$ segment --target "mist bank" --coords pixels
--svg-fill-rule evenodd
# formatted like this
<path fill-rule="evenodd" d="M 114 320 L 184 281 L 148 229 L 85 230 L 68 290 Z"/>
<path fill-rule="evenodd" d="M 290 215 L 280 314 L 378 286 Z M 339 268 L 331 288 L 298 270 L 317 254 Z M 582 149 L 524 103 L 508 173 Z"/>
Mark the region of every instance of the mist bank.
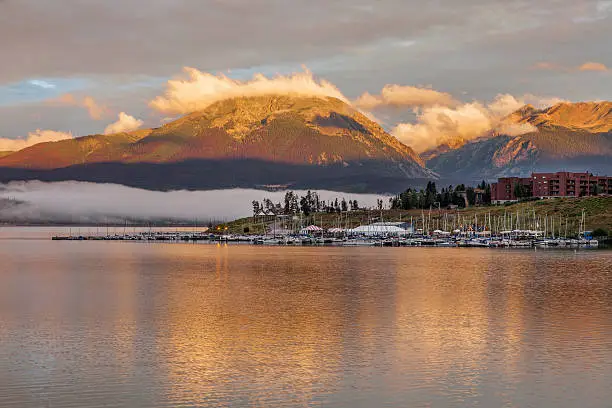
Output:
<path fill-rule="evenodd" d="M 268 198 L 274 201 L 282 201 L 285 191 L 270 191 L 251 189 L 234 189 L 199 191 L 178 190 L 174 191 L 152 191 L 119 185 L 69 181 L 57 182 L 26 181 L 0 184 L 0 221 L 4 223 L 21 224 L 29 223 L 54 224 L 122 224 L 126 222 L 133 224 L 144 224 L 152 222 L 198 224 L 220 221 L 227 221 L 252 215 L 252 201 Z M 357 200 L 362 207 L 375 207 L 382 196 L 373 194 L 356 194 L 323 190 L 317 190 L 321 199 L 326 201 L 336 199 Z M 307 193 L 303 190 L 292 190 L 301 196 Z"/>

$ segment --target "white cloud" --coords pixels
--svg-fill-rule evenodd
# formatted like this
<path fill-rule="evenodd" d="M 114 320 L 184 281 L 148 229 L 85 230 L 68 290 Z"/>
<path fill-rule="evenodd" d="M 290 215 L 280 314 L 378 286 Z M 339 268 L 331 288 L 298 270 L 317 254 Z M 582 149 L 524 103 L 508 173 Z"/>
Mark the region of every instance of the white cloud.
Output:
<path fill-rule="evenodd" d="M 511 135 L 518 135 L 538 130 L 533 126 L 526 124 L 519 124 L 507 123 L 503 121 L 505 117 L 528 103 L 538 107 L 561 100 L 553 98 L 539 98 L 533 95 L 528 95 L 518 98 L 508 94 L 500 94 L 491 103 L 473 102 L 454 107 L 433 106 L 417 110 L 417 123 L 400 123 L 390 132 L 398 139 L 420 153 L 445 144 L 451 147 L 458 147 L 470 141 L 497 133 L 503 133 Z"/>
<path fill-rule="evenodd" d="M 347 101 L 344 95 L 330 82 L 315 79 L 311 72 L 306 71 L 285 76 L 280 75 L 272 78 L 268 78 L 261 74 L 255 74 L 251 80 L 243 81 L 231 79 L 224 75 L 214 75 L 202 72 L 193 68 L 183 68 L 187 77 L 168 81 L 164 95 L 156 97 L 150 104 L 152 108 L 160 112 L 171 114 L 184 114 L 203 109 L 218 101 L 238 97 L 246 97 L 273 94 L 291 94 L 303 96 L 326 97 L 333 97 Z"/>
<path fill-rule="evenodd" d="M 45 89 L 52 89 L 56 88 L 56 85 L 55 85 L 43 80 L 30 80 L 29 82 L 31 85 Z"/>
<path fill-rule="evenodd" d="M 389 84 L 384 86 L 379 95 L 372 95 L 366 92 L 353 102 L 359 108 L 367 110 L 388 106 L 394 107 L 413 106 L 418 106 L 422 107 L 429 106 L 452 106 L 457 104 L 452 95 L 427 88 L 408 86 L 404 86 L 393 84 Z"/>
<path fill-rule="evenodd" d="M 1 138 L 0 141 L 0 151 L 17 151 L 34 145 L 39 143 L 60 141 L 73 138 L 73 135 L 69 132 L 62 132 L 50 130 L 42 130 L 38 129 L 34 132 L 30 132 L 26 138 L 17 139 Z"/>
<path fill-rule="evenodd" d="M 417 124 L 403 123 L 396 126 L 391 133 L 402 142 L 420 153 L 443 144 L 448 144 L 452 147 L 460 145 L 471 139 L 483 134 L 493 126 L 490 117 L 485 106 L 476 102 L 466 104 L 453 108 L 438 106 L 426 108 L 417 112 Z"/>
<path fill-rule="evenodd" d="M 107 126 L 104 131 L 104 134 L 111 134 L 124 132 L 128 132 L 136 130 L 142 126 L 144 122 L 132 116 L 125 113 L 126 112 L 120 112 L 118 121 L 117 121 Z"/>

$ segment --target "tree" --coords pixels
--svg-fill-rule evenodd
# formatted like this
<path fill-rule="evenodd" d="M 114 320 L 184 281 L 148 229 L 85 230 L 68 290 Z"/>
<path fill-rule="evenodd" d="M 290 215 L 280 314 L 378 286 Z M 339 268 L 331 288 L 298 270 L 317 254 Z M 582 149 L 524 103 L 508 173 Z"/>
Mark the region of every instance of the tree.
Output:
<path fill-rule="evenodd" d="M 267 213 L 268 212 L 274 213 L 275 209 L 275 205 L 274 204 L 270 199 L 266 198 L 265 200 L 264 198 L 264 203 L 263 207 Z"/>
<path fill-rule="evenodd" d="M 469 186 L 466 190 L 466 194 L 469 206 L 470 205 L 475 205 L 476 197 L 475 191 L 474 188 L 470 187 Z"/>
<path fill-rule="evenodd" d="M 296 214 L 300 212 L 299 206 L 298 199 L 297 195 L 294 194 L 291 198 L 290 209 L 292 214 Z"/>
<path fill-rule="evenodd" d="M 594 184 L 592 193 L 594 196 L 598 196 L 600 194 L 601 190 L 600 186 L 598 184 Z"/>
<path fill-rule="evenodd" d="M 254 200 L 252 201 L 253 211 L 253 215 L 256 216 L 259 214 L 261 209 L 260 204 L 258 201 Z"/>
<path fill-rule="evenodd" d="M 525 193 L 523 185 L 519 183 L 515 183 L 514 188 L 514 194 L 518 200 L 519 200 L 524 197 L 525 197 Z"/>
<path fill-rule="evenodd" d="M 307 197 L 301 197 L 300 202 L 300 207 L 301 211 L 304 215 L 308 217 L 310 215 L 311 211 L 310 203 L 309 202 Z"/>
<path fill-rule="evenodd" d="M 488 205 L 489 204 L 491 203 L 491 188 L 490 184 L 486 184 L 484 189 L 485 191 L 484 195 L 483 196 L 483 203 Z"/>
<path fill-rule="evenodd" d="M 343 212 L 347 212 L 348 210 L 348 206 L 347 201 L 343 198 L 341 202 L 341 211 Z"/>
<path fill-rule="evenodd" d="M 287 214 L 291 213 L 291 206 L 292 200 L 294 193 L 291 191 L 287 191 L 284 198 L 284 213 Z"/>

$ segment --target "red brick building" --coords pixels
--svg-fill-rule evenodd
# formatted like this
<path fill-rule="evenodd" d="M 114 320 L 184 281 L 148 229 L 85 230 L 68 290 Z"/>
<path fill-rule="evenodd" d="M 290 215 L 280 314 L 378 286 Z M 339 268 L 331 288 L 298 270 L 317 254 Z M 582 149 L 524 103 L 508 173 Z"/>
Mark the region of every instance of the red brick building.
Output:
<path fill-rule="evenodd" d="M 491 184 L 491 199 L 493 204 L 497 204 L 512 201 L 516 201 L 520 198 L 529 197 L 551 198 L 552 197 L 576 197 L 598 195 L 612 195 L 612 177 L 604 176 L 595 176 L 589 173 L 555 172 L 557 173 L 532 173 L 531 177 L 514 177 L 500 178 L 497 183 Z M 521 193 L 521 197 L 517 197 L 516 192 Z"/>

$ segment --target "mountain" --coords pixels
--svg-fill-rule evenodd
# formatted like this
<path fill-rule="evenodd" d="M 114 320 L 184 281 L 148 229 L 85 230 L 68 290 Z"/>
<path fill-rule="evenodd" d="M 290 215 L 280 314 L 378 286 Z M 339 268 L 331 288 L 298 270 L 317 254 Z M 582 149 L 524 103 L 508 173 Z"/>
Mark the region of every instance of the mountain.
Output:
<path fill-rule="evenodd" d="M 535 126 L 539 129 L 554 128 L 560 128 L 579 131 L 586 131 L 592 133 L 603 133 L 612 131 L 612 102 L 582 102 L 580 103 L 560 103 L 546 109 L 538 110 L 531 105 L 527 105 L 505 118 L 510 123 L 528 123 Z"/>
<path fill-rule="evenodd" d="M 445 178 L 451 179 L 478 180 L 514 175 L 527 175 L 534 171 L 589 171 L 602 174 L 612 174 L 612 102 L 587 102 L 585 103 L 560 103 L 549 108 L 540 110 L 528 105 L 513 113 L 504 119 L 503 124 L 528 126 L 534 130 L 518 136 L 513 136 L 497 133 L 464 145 L 456 149 L 447 149 L 436 154 L 429 153 L 427 166 Z"/>
<path fill-rule="evenodd" d="M 67 180 L 110 182 L 151 189 L 210 189 L 239 187 L 286 186 L 292 188 L 329 188 L 353 191 L 389 192 L 404 188 L 414 180 L 434 177 L 417 154 L 384 131 L 380 126 L 342 101 L 332 98 L 268 96 L 224 100 L 158 128 L 110 135 L 94 135 L 56 142 L 39 144 L 0 158 L 0 181 L 35 179 L 52 181 Z"/>

